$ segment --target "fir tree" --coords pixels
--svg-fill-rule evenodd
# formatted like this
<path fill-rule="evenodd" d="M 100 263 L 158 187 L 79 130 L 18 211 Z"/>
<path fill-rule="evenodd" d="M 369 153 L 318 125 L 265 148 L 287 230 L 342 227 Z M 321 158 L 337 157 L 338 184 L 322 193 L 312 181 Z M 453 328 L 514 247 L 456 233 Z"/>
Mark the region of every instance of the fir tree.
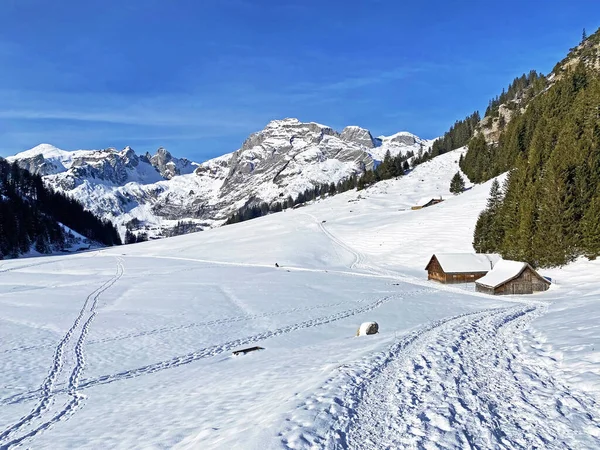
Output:
<path fill-rule="evenodd" d="M 487 202 L 486 208 L 494 213 L 498 210 L 501 205 L 502 199 L 502 193 L 500 185 L 497 179 L 494 179 L 491 186 L 489 196 Z"/>
<path fill-rule="evenodd" d="M 497 250 L 493 244 L 489 241 L 490 235 L 491 223 L 493 219 L 492 215 L 486 209 L 480 213 L 475 228 L 473 246 L 477 253 L 492 253 Z"/>
<path fill-rule="evenodd" d="M 591 201 L 583 218 L 581 226 L 583 237 L 583 252 L 589 259 L 596 259 L 600 254 L 600 194 L 598 194 Z"/>
<path fill-rule="evenodd" d="M 332 182 L 329 186 L 329 187 L 328 191 L 330 196 L 332 196 L 336 194 L 337 193 L 337 189 L 335 184 Z"/>
<path fill-rule="evenodd" d="M 463 192 L 465 188 L 465 183 L 463 178 L 460 173 L 461 172 L 457 172 L 453 177 L 450 184 L 450 192 L 454 194 L 455 195 L 457 195 Z"/>

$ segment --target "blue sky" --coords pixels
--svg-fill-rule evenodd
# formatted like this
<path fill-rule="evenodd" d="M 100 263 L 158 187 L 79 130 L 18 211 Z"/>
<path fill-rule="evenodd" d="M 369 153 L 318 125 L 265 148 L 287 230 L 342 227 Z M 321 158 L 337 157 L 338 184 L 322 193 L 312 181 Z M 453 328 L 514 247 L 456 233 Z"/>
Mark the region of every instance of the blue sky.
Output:
<path fill-rule="evenodd" d="M 463 0 L 459 1 L 243 0 L 101 0 L 1 0 L 0 5 L 0 155 L 10 155 L 46 141 L 64 149 L 122 147 L 130 145 L 139 152 L 154 151 L 162 145 L 176 155 L 200 161 L 237 149 L 249 133 L 262 129 L 271 119 L 289 117 L 326 124 L 340 130 L 347 125 L 361 125 L 377 136 L 407 130 L 429 139 L 443 133 L 454 121 L 477 109 L 484 110 L 489 98 L 499 93 L 514 77 L 532 69 L 547 73 L 579 40 L 584 26 L 590 35 L 600 24 L 600 1 L 546 0 L 489 2 Z"/>

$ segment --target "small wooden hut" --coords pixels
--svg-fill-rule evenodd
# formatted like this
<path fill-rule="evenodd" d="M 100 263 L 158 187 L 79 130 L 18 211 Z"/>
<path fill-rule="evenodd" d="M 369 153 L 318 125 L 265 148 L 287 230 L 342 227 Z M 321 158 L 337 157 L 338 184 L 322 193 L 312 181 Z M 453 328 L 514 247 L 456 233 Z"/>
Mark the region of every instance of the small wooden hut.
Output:
<path fill-rule="evenodd" d="M 547 290 L 552 283 L 537 273 L 528 263 L 508 260 L 500 260 L 488 274 L 476 281 L 476 291 L 494 295 L 515 295 L 530 294 Z"/>
<path fill-rule="evenodd" d="M 421 199 L 418 205 L 411 207 L 412 210 L 418 210 L 424 208 L 443 202 L 443 200 L 441 197 L 436 199 L 434 198 L 427 198 Z"/>
<path fill-rule="evenodd" d="M 496 262 L 500 259 L 500 255 L 490 254 L 450 253 L 436 253 L 431 258 L 425 269 L 428 271 L 428 280 L 433 280 L 448 284 L 474 282 L 487 274 L 493 267 Z"/>

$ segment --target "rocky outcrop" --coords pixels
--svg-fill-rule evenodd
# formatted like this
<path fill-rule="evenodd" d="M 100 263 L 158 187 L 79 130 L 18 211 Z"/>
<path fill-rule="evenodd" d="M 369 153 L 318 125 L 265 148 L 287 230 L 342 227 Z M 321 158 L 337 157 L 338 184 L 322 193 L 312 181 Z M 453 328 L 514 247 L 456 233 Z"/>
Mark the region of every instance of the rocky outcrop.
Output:
<path fill-rule="evenodd" d="M 121 185 L 127 182 L 130 177 L 130 171 L 134 171 L 140 162 L 139 158 L 131 147 L 126 147 L 123 151 L 119 152 L 115 149 L 111 148 L 97 152 L 93 152 L 87 155 L 83 155 L 73 158 L 69 171 L 74 178 L 85 179 L 97 179 L 117 185 Z"/>
<path fill-rule="evenodd" d="M 163 178 L 170 179 L 175 176 L 190 173 L 194 170 L 196 165 L 184 157 L 180 159 L 172 157 L 171 153 L 162 147 L 160 147 L 155 155 L 151 156 L 147 152 L 146 157 L 152 166 L 156 168 Z"/>
<path fill-rule="evenodd" d="M 417 143 L 417 138 L 413 134 L 407 133 L 397 133 L 396 135 L 392 136 L 388 141 L 397 145 L 404 145 L 408 146 L 413 145 Z"/>
<path fill-rule="evenodd" d="M 43 176 L 49 175 L 61 172 L 65 169 L 60 162 L 56 162 L 51 160 L 46 160 L 43 155 L 39 154 L 32 157 L 22 159 L 17 161 L 18 166 L 22 169 L 26 170 L 33 174 Z"/>
<path fill-rule="evenodd" d="M 502 132 L 514 115 L 514 111 L 509 108 L 505 104 L 501 104 L 498 109 L 498 117 L 485 116 L 481 121 L 478 132 L 482 133 L 488 144 L 496 144 L 498 141 Z"/>
<path fill-rule="evenodd" d="M 353 143 L 366 148 L 371 149 L 381 144 L 375 140 L 369 131 L 363 128 L 356 126 L 348 126 L 342 131 L 341 135 L 341 139 L 347 142 Z"/>

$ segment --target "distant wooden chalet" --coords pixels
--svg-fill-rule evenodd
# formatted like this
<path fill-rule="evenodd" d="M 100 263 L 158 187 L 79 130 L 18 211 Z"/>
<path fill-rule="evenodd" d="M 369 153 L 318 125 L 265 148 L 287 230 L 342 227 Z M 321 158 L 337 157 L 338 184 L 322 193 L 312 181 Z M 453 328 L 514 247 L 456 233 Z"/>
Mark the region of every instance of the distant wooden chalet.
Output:
<path fill-rule="evenodd" d="M 413 210 L 418 210 L 424 208 L 443 202 L 443 200 L 441 197 L 437 199 L 433 198 L 425 198 L 420 200 L 417 206 L 414 206 L 410 208 Z"/>
<path fill-rule="evenodd" d="M 500 260 L 488 274 L 476 281 L 476 291 L 486 293 L 493 295 L 530 294 L 547 290 L 552 283 L 537 273 L 528 263 L 508 260 Z"/>
<path fill-rule="evenodd" d="M 474 282 L 487 274 L 493 268 L 495 263 L 500 259 L 500 255 L 490 254 L 450 253 L 436 253 L 431 258 L 425 269 L 428 271 L 428 280 L 434 280 L 446 284 Z"/>

